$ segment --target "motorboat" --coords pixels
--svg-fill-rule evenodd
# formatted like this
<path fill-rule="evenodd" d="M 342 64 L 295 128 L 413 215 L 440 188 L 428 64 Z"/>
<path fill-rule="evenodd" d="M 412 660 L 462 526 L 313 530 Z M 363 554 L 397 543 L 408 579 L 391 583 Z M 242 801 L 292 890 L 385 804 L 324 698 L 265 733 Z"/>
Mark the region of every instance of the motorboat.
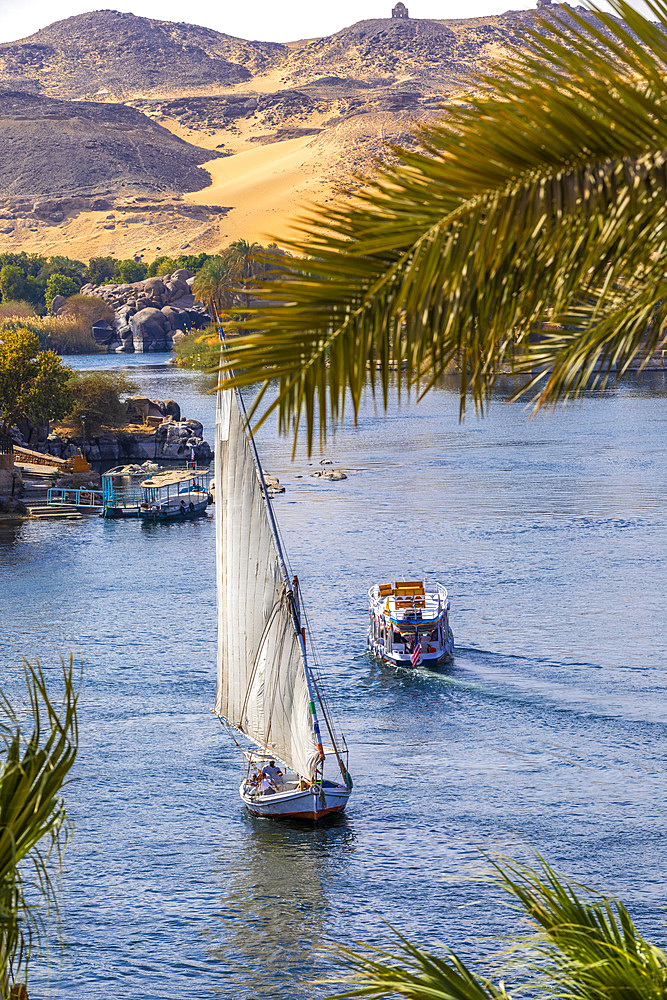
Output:
<path fill-rule="evenodd" d="M 406 667 L 433 666 L 452 656 L 454 649 L 454 639 L 449 620 L 450 603 L 446 589 L 440 582 L 427 589 L 423 581 L 398 581 L 392 584 L 376 584 L 368 591 L 369 605 L 368 650 L 373 657 L 384 662 Z"/>
<path fill-rule="evenodd" d="M 149 522 L 178 521 L 191 519 L 204 515 L 213 498 L 209 490 L 209 469 L 195 469 L 160 472 L 144 480 L 140 486 L 142 498 L 139 505 L 139 517 L 143 520 Z"/>

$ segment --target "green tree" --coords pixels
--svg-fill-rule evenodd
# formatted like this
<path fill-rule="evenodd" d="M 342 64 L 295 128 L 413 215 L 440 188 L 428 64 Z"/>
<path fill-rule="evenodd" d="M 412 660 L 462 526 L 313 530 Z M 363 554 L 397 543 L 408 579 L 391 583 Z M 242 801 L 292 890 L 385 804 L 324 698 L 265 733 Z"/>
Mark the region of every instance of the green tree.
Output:
<path fill-rule="evenodd" d="M 146 277 L 147 271 L 147 265 L 142 262 L 138 262 L 131 259 L 125 259 L 117 262 L 114 269 L 114 279 L 120 283 L 134 283 L 142 280 Z"/>
<path fill-rule="evenodd" d="M 302 257 L 299 272 L 282 281 L 263 282 L 258 295 L 266 301 L 242 327 L 249 333 L 230 342 L 226 359 L 242 384 L 278 382 L 278 396 L 265 412 L 277 407 L 282 430 L 296 427 L 304 413 L 311 431 L 318 422 L 322 433 L 340 419 L 348 392 L 356 414 L 366 384 L 377 385 L 386 405 L 392 369 L 398 381 L 426 392 L 453 362 L 461 368 L 461 413 L 469 396 L 481 412 L 499 373 L 509 368 L 517 377 L 518 391 L 532 393 L 537 407 L 571 398 L 657 349 L 667 320 L 667 164 L 667 6 L 663 0 L 651 4 L 652 22 L 623 0 L 611 0 L 616 15 L 556 7 L 528 31 L 524 46 L 437 121 L 416 130 L 418 149 L 402 150 L 367 183 L 300 221 L 310 239 L 292 242 L 291 248 Z"/>
<path fill-rule="evenodd" d="M 83 262 L 62 256 L 53 256 L 43 263 L 36 276 L 45 283 L 52 274 L 62 274 L 70 278 L 75 282 L 77 292 L 85 280 L 87 272 L 86 266 Z"/>
<path fill-rule="evenodd" d="M 667 954 L 643 938 L 623 904 L 561 877 L 542 861 L 535 868 L 510 859 L 494 863 L 496 878 L 501 887 L 516 900 L 533 926 L 533 934 L 519 934 L 510 944 L 514 967 L 519 971 L 521 994 L 556 997 L 566 1000 L 663 1000 L 667 994 Z M 344 981 L 348 988 L 335 997 L 361 1000 L 400 997 L 410 1000 L 508 1000 L 513 992 L 506 987 L 507 967 L 502 970 L 503 978 L 477 974 L 452 950 L 438 956 L 414 945 L 401 936 L 396 952 L 378 948 L 362 952 L 340 949 L 351 974 Z"/>
<path fill-rule="evenodd" d="M 190 270 L 194 273 L 199 271 L 206 261 L 210 259 L 210 255 L 202 251 L 200 254 L 194 255 L 181 255 L 176 260 L 177 267 Z"/>
<path fill-rule="evenodd" d="M 52 861 L 60 856 L 66 840 L 67 820 L 62 790 L 77 754 L 77 695 L 73 674 L 73 663 L 71 658 L 68 666 L 63 665 L 64 692 L 60 706 L 53 702 L 40 666 L 23 661 L 28 697 L 18 713 L 4 692 L 0 692 L 0 1000 L 9 1000 L 14 981 L 26 977 L 32 950 L 44 937 L 43 905 L 57 910 L 57 892 L 52 876 Z M 25 724 L 26 715 L 30 721 L 29 730 Z"/>
<path fill-rule="evenodd" d="M 205 304 L 211 317 L 221 316 L 242 304 L 248 309 L 250 300 L 249 286 L 253 287 L 259 278 L 273 278 L 277 268 L 284 270 L 283 264 L 286 256 L 273 244 L 268 249 L 257 243 L 250 243 L 245 240 L 238 240 L 231 244 L 220 254 L 205 261 L 196 275 L 193 285 L 193 293 L 198 300 Z"/>
<path fill-rule="evenodd" d="M 89 261 L 88 272 L 88 277 L 90 282 L 95 285 L 103 284 L 108 279 L 113 278 L 116 263 L 111 256 L 93 258 Z"/>
<path fill-rule="evenodd" d="M 14 330 L 5 328 L 0 333 L 0 430 L 6 434 L 17 421 L 25 417 L 36 423 L 59 418 L 65 415 L 71 407 L 70 381 L 73 371 L 63 364 L 61 358 L 52 350 L 41 351 L 37 334 L 22 328 Z"/>
<path fill-rule="evenodd" d="M 138 386 L 122 373 L 108 372 L 76 372 L 71 379 L 69 387 L 71 406 L 66 416 L 66 422 L 77 428 L 81 428 L 81 416 L 85 415 L 87 429 L 92 433 L 98 433 L 103 426 L 118 427 L 127 424 L 126 409 L 121 397 L 126 397 L 137 391 Z"/>
<path fill-rule="evenodd" d="M 193 293 L 196 299 L 204 304 L 209 314 L 213 320 L 221 316 L 234 305 L 234 295 L 230 283 L 230 262 L 224 255 L 218 255 L 207 260 L 195 277 L 192 287 Z"/>
<path fill-rule="evenodd" d="M 162 256 L 151 262 L 147 269 L 147 277 L 160 276 L 166 275 L 171 273 L 178 268 L 178 264 L 172 257 Z"/>
<path fill-rule="evenodd" d="M 76 282 L 71 278 L 63 274 L 55 273 L 50 276 L 46 282 L 45 293 L 45 302 L 47 309 L 50 309 L 52 302 L 56 295 L 60 295 L 66 298 L 77 293 L 79 288 Z"/>
<path fill-rule="evenodd" d="M 25 273 L 19 266 L 12 264 L 4 264 L 0 270 L 0 291 L 3 301 L 15 301 L 29 298 L 28 293 Z"/>

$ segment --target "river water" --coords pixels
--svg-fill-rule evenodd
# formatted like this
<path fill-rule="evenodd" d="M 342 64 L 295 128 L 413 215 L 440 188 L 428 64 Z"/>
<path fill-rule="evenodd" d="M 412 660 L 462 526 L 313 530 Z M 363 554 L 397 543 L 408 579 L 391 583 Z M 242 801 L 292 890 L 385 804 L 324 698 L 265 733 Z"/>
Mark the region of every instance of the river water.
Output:
<path fill-rule="evenodd" d="M 81 750 L 66 800 L 76 829 L 66 852 L 63 875 L 63 954 L 35 968 L 30 995 L 95 1000 L 311 999 L 323 993 L 310 982 L 337 967 L 336 948 L 357 938 L 381 943 L 391 935 L 383 919 L 423 943 L 447 942 L 474 962 L 517 924 L 494 887 L 476 879 L 485 850 L 521 855 L 538 848 L 560 870 L 621 895 L 646 934 L 664 939 L 665 899 L 667 695 L 665 634 L 667 523 L 667 383 L 656 373 L 536 420 L 498 395 L 487 418 L 458 424 L 456 386 L 444 384 L 423 400 L 377 415 L 369 398 L 356 428 L 347 426 L 324 451 L 349 477 L 341 483 L 310 479 L 322 456 L 290 458 L 291 446 L 268 425 L 258 436 L 265 467 L 288 487 L 274 504 L 294 569 L 299 574 L 339 721 L 349 740 L 355 789 L 345 821 L 312 832 L 250 818 L 238 800 L 238 755 L 212 714 L 215 664 L 214 519 L 147 527 L 132 521 L 29 522 L 0 534 L 2 663 L 4 684 L 17 689 L 19 656 L 38 657 L 55 680 L 59 655 L 82 657 Z M 366 589 L 374 582 L 403 577 L 443 581 L 451 593 L 455 661 L 438 673 L 380 668 L 365 657 Z M 180 401 L 185 415 L 201 419 L 211 442 L 214 405 L 207 376 L 168 368 L 160 356 L 73 358 L 82 367 L 128 366 L 142 393 Z"/>

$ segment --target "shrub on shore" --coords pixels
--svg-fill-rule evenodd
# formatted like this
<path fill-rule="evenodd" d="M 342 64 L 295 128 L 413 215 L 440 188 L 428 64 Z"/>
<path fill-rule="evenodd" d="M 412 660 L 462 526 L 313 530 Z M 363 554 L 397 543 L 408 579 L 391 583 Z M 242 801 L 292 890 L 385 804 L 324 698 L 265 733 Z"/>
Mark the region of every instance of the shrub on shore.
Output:
<path fill-rule="evenodd" d="M 218 331 L 214 325 L 210 325 L 202 331 L 193 331 L 185 336 L 183 340 L 174 344 L 174 351 L 178 367 L 202 370 L 208 370 L 218 365 L 220 356 L 220 341 Z"/>
<path fill-rule="evenodd" d="M 99 347 L 93 339 L 91 330 L 92 324 L 100 320 L 111 322 L 113 318 L 113 310 L 99 297 L 76 294 L 67 299 L 65 308 L 59 315 L 39 317 L 30 303 L 20 302 L 0 303 L 0 329 L 16 330 L 24 327 L 38 336 L 42 349 L 51 349 L 60 354 L 101 353 L 104 349 Z"/>
<path fill-rule="evenodd" d="M 0 301 L 0 322 L 6 319 L 22 319 L 33 318 L 37 316 L 36 310 L 29 302 L 21 300 Z"/>
<path fill-rule="evenodd" d="M 0 330 L 0 431 L 5 437 L 19 420 L 29 419 L 33 424 L 60 418 L 66 414 L 71 407 L 70 381 L 73 370 L 63 364 L 61 359 L 54 351 L 42 350 L 37 335 L 23 325 L 14 330 Z"/>
<path fill-rule="evenodd" d="M 124 426 L 127 422 L 127 410 L 122 397 L 126 397 L 137 391 L 138 386 L 122 373 L 101 371 L 97 372 L 75 372 L 70 381 L 69 390 L 73 404 L 63 420 L 63 425 L 81 430 L 83 416 L 85 419 L 86 432 L 98 433 L 103 426 L 114 428 Z"/>
<path fill-rule="evenodd" d="M 62 355 L 100 353 L 104 350 L 97 345 L 92 337 L 90 326 L 84 327 L 78 318 L 67 316 L 50 316 L 40 317 L 36 316 L 21 318 L 14 316 L 4 318 L 0 317 L 0 336 L 3 330 L 15 331 L 19 329 L 27 329 L 38 337 L 41 349 L 52 350 Z"/>
<path fill-rule="evenodd" d="M 75 294 L 68 298 L 61 314 L 71 319 L 78 321 L 81 327 L 82 331 L 87 330 L 89 334 L 93 324 L 103 320 L 109 323 L 113 322 L 114 314 L 113 309 L 99 296 Z"/>

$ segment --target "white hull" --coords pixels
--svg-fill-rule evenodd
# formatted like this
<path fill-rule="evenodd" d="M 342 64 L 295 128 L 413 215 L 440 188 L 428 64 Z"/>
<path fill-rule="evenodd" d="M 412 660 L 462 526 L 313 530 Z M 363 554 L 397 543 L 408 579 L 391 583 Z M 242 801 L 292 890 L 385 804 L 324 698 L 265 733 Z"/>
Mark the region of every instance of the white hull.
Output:
<path fill-rule="evenodd" d="M 351 792 L 345 786 L 326 781 L 321 791 L 314 792 L 309 789 L 302 791 L 296 790 L 280 791 L 273 794 L 255 796 L 246 790 L 245 780 L 238 789 L 242 800 L 251 814 L 261 817 L 283 819 L 299 819 L 316 821 L 326 816 L 342 812 L 345 808 Z"/>
<path fill-rule="evenodd" d="M 394 665 L 412 668 L 413 666 L 426 667 L 432 667 L 452 658 L 454 651 L 454 639 L 453 634 L 449 628 L 444 644 L 438 646 L 437 652 L 433 654 L 422 654 L 418 663 L 413 665 L 411 655 L 393 651 L 387 651 L 382 643 L 374 640 L 370 629 L 367 639 L 367 645 L 369 654 L 380 661 Z"/>

